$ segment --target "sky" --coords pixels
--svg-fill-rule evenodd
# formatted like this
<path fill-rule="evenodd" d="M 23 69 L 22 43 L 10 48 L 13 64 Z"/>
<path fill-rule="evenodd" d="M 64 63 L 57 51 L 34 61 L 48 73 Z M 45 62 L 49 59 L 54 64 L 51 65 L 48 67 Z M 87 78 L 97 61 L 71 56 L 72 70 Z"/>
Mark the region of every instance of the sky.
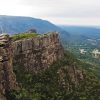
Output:
<path fill-rule="evenodd" d="M 100 26 L 100 0 L 0 0 L 0 15 L 6 15 L 23 16 L 31 16 L 29 17 L 39 18 L 53 22 L 54 24 L 69 25 L 93 25 Z"/>

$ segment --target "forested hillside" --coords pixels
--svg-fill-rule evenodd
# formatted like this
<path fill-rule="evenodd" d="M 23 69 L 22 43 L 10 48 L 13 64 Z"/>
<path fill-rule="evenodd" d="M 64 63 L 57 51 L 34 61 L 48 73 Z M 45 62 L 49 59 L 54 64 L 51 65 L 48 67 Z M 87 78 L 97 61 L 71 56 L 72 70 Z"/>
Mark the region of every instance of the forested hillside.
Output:
<path fill-rule="evenodd" d="M 23 70 L 20 69 L 20 66 L 16 68 L 19 68 L 16 70 L 15 71 L 18 83 L 19 83 L 21 87 L 20 91 L 10 91 L 10 92 L 6 94 L 7 100 L 99 100 L 100 98 L 100 80 L 97 78 L 95 76 L 92 72 L 88 71 L 87 71 L 83 68 L 86 67 L 91 66 L 91 65 L 83 63 L 75 58 L 72 54 L 67 51 L 66 52 L 64 58 L 58 61 L 53 63 L 51 66 L 51 67 L 44 71 L 42 71 L 39 73 L 33 75 L 28 73 L 24 73 Z"/>

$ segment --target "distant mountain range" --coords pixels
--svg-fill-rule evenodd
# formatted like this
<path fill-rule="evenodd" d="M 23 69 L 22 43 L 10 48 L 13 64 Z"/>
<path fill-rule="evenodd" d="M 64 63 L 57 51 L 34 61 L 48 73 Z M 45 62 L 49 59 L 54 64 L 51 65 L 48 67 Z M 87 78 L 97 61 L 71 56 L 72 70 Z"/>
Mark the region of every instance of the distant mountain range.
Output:
<path fill-rule="evenodd" d="M 39 34 L 40 32 L 40 34 L 49 32 L 56 31 L 60 33 L 60 36 L 61 40 L 66 42 L 70 40 L 71 41 L 78 38 L 79 39 L 81 40 L 89 38 L 96 38 L 100 37 L 100 28 L 98 27 L 94 28 L 96 27 L 91 27 L 75 26 L 59 26 L 55 25 L 52 23 L 46 20 L 39 19 L 30 17 L 26 17 L 14 16 L 10 16 L 0 15 L 0 34 L 1 32 L 11 34 L 25 32 L 29 30 L 30 29 L 36 29 Z"/>
<path fill-rule="evenodd" d="M 91 27 L 87 26 L 88 27 L 84 26 L 69 26 L 65 25 L 67 26 L 60 26 L 61 28 L 68 32 L 72 35 L 82 36 L 83 37 L 84 36 L 90 38 L 100 38 L 100 27 L 94 27 L 96 26 L 93 27 L 89 26 Z"/>
<path fill-rule="evenodd" d="M 64 36 L 68 36 L 68 32 L 67 32 L 59 27 L 55 25 L 48 21 L 40 19 L 30 17 L 26 17 L 14 16 L 10 16 L 0 15 L 0 32 L 4 31 L 3 32 L 3 33 L 7 33 L 12 34 L 17 33 L 24 32 L 30 29 L 36 29 L 38 33 L 45 33 L 53 31 L 56 31 L 62 34 L 59 34 L 64 37 Z"/>

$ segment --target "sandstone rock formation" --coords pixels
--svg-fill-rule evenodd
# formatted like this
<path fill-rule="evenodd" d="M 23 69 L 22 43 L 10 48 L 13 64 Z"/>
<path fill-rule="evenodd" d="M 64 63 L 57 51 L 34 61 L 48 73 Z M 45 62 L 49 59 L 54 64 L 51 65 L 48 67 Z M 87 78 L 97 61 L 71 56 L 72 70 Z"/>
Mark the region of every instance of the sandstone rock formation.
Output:
<path fill-rule="evenodd" d="M 5 35 L 1 34 L 0 37 L 0 100 L 4 100 L 3 94 L 4 96 L 5 94 L 5 92 L 16 88 L 17 85 L 16 80 L 15 74 L 13 73 L 12 58 L 12 49 L 10 39 L 8 35 Z"/>
<path fill-rule="evenodd" d="M 24 70 L 31 73 L 36 73 L 40 70 L 44 70 L 50 66 L 53 62 L 59 60 L 57 59 L 61 59 L 64 55 L 64 51 L 62 45 L 60 43 L 59 38 L 57 33 L 48 33 L 50 34 L 46 34 L 31 38 L 27 39 L 20 40 L 13 42 L 14 55 L 13 59 L 14 65 L 15 66 L 19 65 L 22 69 L 23 66 L 23 72 Z"/>

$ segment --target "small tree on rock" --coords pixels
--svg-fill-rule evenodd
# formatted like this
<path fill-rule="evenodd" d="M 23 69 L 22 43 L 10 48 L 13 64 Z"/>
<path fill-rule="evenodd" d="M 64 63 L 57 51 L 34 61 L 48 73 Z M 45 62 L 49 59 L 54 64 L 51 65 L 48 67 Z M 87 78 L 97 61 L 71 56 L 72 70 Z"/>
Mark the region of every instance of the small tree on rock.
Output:
<path fill-rule="evenodd" d="M 26 32 L 29 33 L 37 33 L 36 29 L 30 29 Z"/>

